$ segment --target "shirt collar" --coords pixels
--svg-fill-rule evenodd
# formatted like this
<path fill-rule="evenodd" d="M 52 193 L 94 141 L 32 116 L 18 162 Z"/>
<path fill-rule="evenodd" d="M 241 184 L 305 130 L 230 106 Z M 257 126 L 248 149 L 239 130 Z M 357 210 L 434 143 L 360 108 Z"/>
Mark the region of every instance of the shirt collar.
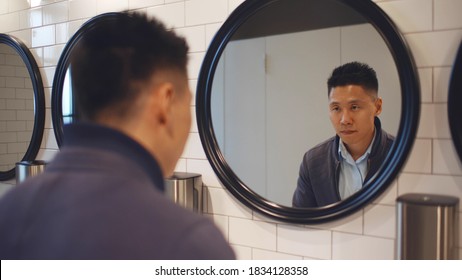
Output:
<path fill-rule="evenodd" d="M 157 161 L 142 145 L 123 133 L 111 128 L 93 123 L 83 122 L 69 124 L 64 126 L 64 140 L 63 144 L 65 147 L 70 146 L 76 146 L 94 148 L 105 150 L 120 154 L 138 164 L 140 168 L 146 172 L 156 187 L 163 191 L 164 189 L 164 181 L 161 169 Z"/>
<path fill-rule="evenodd" d="M 342 140 L 340 139 L 339 143 L 338 152 L 340 159 L 355 162 L 346 147 Z M 356 160 L 356 163 L 359 163 L 368 158 L 370 154 L 376 137 L 376 133 L 374 131 L 374 136 L 370 144 L 364 154 Z"/>

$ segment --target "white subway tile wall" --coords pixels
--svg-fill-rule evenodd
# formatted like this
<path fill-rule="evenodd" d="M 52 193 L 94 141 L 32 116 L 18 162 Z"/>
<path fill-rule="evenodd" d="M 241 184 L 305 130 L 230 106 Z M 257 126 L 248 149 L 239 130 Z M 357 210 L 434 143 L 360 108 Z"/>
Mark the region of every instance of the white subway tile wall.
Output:
<path fill-rule="evenodd" d="M 147 8 L 147 15 L 154 16 L 163 21 L 167 27 L 172 28 L 178 28 L 185 27 L 185 2 L 178 2 L 174 3 L 156 6 L 151 8 Z"/>
<path fill-rule="evenodd" d="M 25 63 L 12 47 L 5 44 L 0 44 L 0 91 L 2 94 L 0 96 L 0 170 L 9 170 L 15 168 L 15 163 L 21 160 L 28 147 L 32 135 L 34 115 L 34 95 L 28 70 Z"/>
<path fill-rule="evenodd" d="M 462 1 L 456 0 L 435 0 L 434 3 L 434 29 L 437 30 L 447 29 L 462 28 L 462 22 L 460 19 L 460 12 L 462 9 Z"/>
<path fill-rule="evenodd" d="M 385 193 L 364 209 L 341 220 L 314 226 L 291 225 L 271 220 L 247 208 L 222 187 L 205 156 L 197 130 L 197 125 L 193 124 L 189 139 L 182 158 L 177 166 L 177 170 L 190 172 L 201 173 L 207 187 L 206 204 L 206 215 L 214 220 L 235 251 L 239 259 L 393 259 L 395 255 L 395 200 L 397 196 L 409 192 L 423 192 L 458 196 L 462 201 L 462 165 L 455 153 L 451 139 L 447 117 L 447 90 L 455 54 L 462 36 L 462 0 L 398 0 L 394 1 L 374 0 L 398 26 L 408 42 L 418 68 L 422 92 L 421 117 L 416 141 L 408 160 L 399 176 Z M 173 28 L 186 38 L 190 46 L 190 64 L 188 68 L 191 90 L 194 95 L 198 75 L 207 47 L 226 18 L 244 0 L 0 0 L 0 32 L 18 36 L 29 47 L 37 60 L 44 82 L 47 101 L 47 112 L 46 129 L 38 159 L 52 160 L 58 149 L 52 128 L 50 108 L 51 88 L 57 62 L 66 42 L 86 20 L 98 14 L 129 9 L 142 11 L 162 19 L 169 28 Z M 16 184 L 13 179 L 6 182 L 0 182 L 0 195 Z"/>
<path fill-rule="evenodd" d="M 277 251 L 289 254 L 304 256 L 317 259 L 330 259 L 332 256 L 332 231 L 328 230 L 323 230 L 298 226 L 284 225 L 277 225 Z"/>
<path fill-rule="evenodd" d="M 97 2 L 93 0 L 72 0 L 74 1 L 69 1 L 69 20 L 73 20 L 85 18 L 90 18 L 96 15 L 97 14 L 96 9 Z"/>

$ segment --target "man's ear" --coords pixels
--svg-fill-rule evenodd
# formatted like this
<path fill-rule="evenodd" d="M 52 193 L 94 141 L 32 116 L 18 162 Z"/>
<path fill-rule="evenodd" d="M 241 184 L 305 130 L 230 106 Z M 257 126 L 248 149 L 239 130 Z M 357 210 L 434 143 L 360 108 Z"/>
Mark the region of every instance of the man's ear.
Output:
<path fill-rule="evenodd" d="M 149 111 L 154 112 L 155 121 L 161 125 L 166 125 L 170 118 L 170 116 L 174 93 L 174 88 L 172 83 L 166 82 L 159 85 L 151 92 L 150 101 L 150 105 L 151 107 Z"/>
<path fill-rule="evenodd" d="M 377 116 L 381 114 L 382 110 L 382 99 L 379 97 L 378 97 L 375 102 L 376 112 L 375 111 L 375 116 Z"/>

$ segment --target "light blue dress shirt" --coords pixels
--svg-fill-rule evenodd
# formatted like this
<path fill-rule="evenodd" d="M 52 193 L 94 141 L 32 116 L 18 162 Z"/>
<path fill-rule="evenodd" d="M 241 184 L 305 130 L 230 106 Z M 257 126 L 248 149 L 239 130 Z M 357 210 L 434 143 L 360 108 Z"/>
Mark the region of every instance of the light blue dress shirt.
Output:
<path fill-rule="evenodd" d="M 341 199 L 345 199 L 361 189 L 362 187 L 369 168 L 368 164 L 368 160 L 375 138 L 375 132 L 374 137 L 365 153 L 359 158 L 355 161 L 350 154 L 342 141 L 338 141 L 340 142 L 338 150 L 340 161 L 339 188 L 339 192 Z"/>

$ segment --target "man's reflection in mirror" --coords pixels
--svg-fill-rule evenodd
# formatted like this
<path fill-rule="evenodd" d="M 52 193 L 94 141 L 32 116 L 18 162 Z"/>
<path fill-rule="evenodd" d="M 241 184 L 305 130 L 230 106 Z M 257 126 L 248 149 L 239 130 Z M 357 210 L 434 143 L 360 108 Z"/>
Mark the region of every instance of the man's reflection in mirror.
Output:
<path fill-rule="evenodd" d="M 298 180 L 292 203 L 294 207 L 318 207 L 331 204 L 348 197 L 361 189 L 364 183 L 368 181 L 378 170 L 382 164 L 395 138 L 383 130 L 378 117 L 382 110 L 382 100 L 378 95 L 378 82 L 375 71 L 365 63 L 351 62 L 335 68 L 327 81 L 328 91 L 329 115 L 332 124 L 336 132 L 335 136 L 319 144 L 305 153 L 300 168 Z"/>

